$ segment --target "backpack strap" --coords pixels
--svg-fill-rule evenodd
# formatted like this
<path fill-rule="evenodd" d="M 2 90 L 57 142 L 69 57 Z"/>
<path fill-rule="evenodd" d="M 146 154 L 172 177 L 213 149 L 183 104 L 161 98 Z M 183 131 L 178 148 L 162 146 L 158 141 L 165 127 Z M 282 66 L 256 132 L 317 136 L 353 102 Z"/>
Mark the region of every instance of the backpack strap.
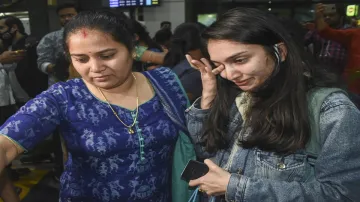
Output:
<path fill-rule="evenodd" d="M 186 93 L 181 84 L 176 74 L 168 68 L 164 67 L 160 67 L 153 70 L 144 72 L 143 73 L 150 81 L 153 87 L 155 92 L 159 98 L 166 113 L 171 120 L 177 127 L 181 131 L 187 134 L 188 132 L 187 127 L 185 121 L 185 111 L 188 106 L 190 106 L 190 103 L 186 95 Z"/>
<path fill-rule="evenodd" d="M 310 120 L 311 135 L 310 139 L 305 148 L 306 152 L 308 155 L 308 160 L 310 164 L 314 165 L 317 158 L 320 152 L 321 152 L 322 144 L 320 137 L 320 115 L 321 107 L 325 99 L 331 94 L 336 92 L 340 92 L 346 94 L 347 96 L 347 93 L 343 90 L 336 88 L 314 88 L 309 91 L 307 95 L 308 102 L 309 122 Z"/>

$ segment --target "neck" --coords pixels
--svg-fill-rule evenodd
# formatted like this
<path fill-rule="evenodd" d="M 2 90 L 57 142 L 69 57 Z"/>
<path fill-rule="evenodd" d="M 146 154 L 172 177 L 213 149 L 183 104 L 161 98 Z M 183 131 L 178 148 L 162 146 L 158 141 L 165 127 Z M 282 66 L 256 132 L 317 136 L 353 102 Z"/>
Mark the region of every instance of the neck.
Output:
<path fill-rule="evenodd" d="M 124 82 L 116 85 L 115 87 L 108 89 L 98 88 L 102 91 L 111 94 L 125 94 L 131 90 L 136 84 L 136 82 L 134 78 L 131 73 L 130 74 Z"/>

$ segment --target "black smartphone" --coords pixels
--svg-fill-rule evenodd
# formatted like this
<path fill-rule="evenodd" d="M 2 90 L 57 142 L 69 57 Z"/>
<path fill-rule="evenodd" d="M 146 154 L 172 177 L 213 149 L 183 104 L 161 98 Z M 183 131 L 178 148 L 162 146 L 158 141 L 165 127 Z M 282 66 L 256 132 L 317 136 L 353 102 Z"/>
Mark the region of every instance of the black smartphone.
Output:
<path fill-rule="evenodd" d="M 208 166 L 204 163 L 198 161 L 190 160 L 184 169 L 181 175 L 181 179 L 187 181 L 197 179 L 205 175 L 209 172 L 209 170 Z"/>

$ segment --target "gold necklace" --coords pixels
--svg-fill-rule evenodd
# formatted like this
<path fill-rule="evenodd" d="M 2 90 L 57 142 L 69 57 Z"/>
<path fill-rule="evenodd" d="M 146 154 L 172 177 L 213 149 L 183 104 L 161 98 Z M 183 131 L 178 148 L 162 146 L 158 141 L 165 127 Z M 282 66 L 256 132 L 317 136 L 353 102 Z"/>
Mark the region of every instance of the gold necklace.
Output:
<path fill-rule="evenodd" d="M 137 80 L 134 74 L 132 72 L 132 76 L 133 76 L 135 80 L 136 92 L 136 97 L 137 101 L 136 112 L 134 119 L 134 122 L 130 125 L 126 125 L 120 118 L 112 107 L 111 105 L 103 93 L 100 88 L 97 87 L 97 88 L 102 95 L 105 100 L 107 103 L 109 107 L 112 111 L 113 113 L 120 122 L 126 127 L 127 127 L 129 134 L 134 134 L 134 132 L 133 128 L 136 123 L 138 117 L 139 105 L 139 101 L 137 85 Z"/>

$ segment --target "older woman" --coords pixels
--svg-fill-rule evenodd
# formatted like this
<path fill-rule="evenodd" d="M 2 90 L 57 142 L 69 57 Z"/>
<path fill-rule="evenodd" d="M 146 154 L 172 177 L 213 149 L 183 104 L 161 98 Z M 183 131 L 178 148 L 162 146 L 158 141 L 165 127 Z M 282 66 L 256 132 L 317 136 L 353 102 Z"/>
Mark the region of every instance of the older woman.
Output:
<path fill-rule="evenodd" d="M 65 166 L 65 170 L 60 180 L 61 184 L 60 201 L 171 201 L 171 184 L 173 151 L 180 131 L 185 132 L 183 112 L 188 102 L 186 96 L 175 74 L 165 68 L 160 68 L 151 72 L 137 73 L 131 71 L 133 62 L 133 34 L 128 27 L 128 21 L 109 12 L 85 12 L 81 13 L 65 26 L 64 35 L 65 49 L 74 67 L 82 78 L 58 83 L 29 102 L 23 107 L 0 128 L 0 165 L 1 169 L 19 154 L 32 148 L 38 143 L 50 135 L 55 128 L 59 127 L 69 153 L 69 158 Z"/>

